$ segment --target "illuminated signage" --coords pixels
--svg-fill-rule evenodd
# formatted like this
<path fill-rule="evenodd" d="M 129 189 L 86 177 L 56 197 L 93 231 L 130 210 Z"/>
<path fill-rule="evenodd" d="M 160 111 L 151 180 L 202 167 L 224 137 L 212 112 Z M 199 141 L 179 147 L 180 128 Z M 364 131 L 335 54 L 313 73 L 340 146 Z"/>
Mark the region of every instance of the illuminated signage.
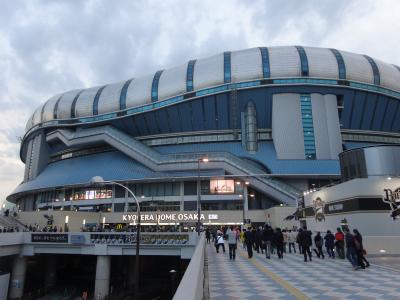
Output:
<path fill-rule="evenodd" d="M 219 180 L 215 179 L 214 180 L 210 180 L 210 192 L 211 194 L 230 193 L 234 193 L 234 180 L 227 180 L 223 179 Z"/>
<path fill-rule="evenodd" d="M 140 216 L 140 221 L 146 223 L 146 222 L 150 223 L 155 222 L 173 222 L 171 223 L 180 222 L 196 222 L 198 219 L 198 213 L 142 213 Z M 122 222 L 137 222 L 137 214 L 133 213 L 134 214 L 122 214 Z M 209 214 L 207 217 L 208 220 L 217 220 L 219 215 L 215 214 Z M 204 214 L 200 214 L 200 221 L 206 220 L 206 216 Z"/>
<path fill-rule="evenodd" d="M 35 243 L 36 242 L 55 243 L 68 243 L 68 234 L 58 234 L 54 233 L 50 234 L 32 234 L 31 237 L 31 242 Z"/>

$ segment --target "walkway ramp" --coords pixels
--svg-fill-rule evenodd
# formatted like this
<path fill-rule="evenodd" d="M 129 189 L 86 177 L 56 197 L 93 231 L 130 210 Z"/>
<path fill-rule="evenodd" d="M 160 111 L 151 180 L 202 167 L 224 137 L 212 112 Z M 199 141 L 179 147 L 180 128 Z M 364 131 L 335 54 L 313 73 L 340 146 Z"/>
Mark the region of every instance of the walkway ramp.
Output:
<path fill-rule="evenodd" d="M 242 244 L 238 244 L 236 260 L 229 260 L 228 248 L 226 243 L 226 253 L 216 253 L 214 244 L 207 244 L 209 291 L 211 300 L 256 299 L 367 299 L 399 299 L 400 293 L 400 287 L 398 283 L 400 279 L 400 272 L 393 271 L 373 265 L 365 270 L 353 271 L 347 260 L 325 258 L 324 260 L 314 257 L 312 262 L 304 263 L 302 255 L 285 253 L 283 260 L 279 260 L 275 254 L 269 261 L 264 255 L 255 253 L 252 259 L 248 259 L 247 252 L 243 249 Z"/>

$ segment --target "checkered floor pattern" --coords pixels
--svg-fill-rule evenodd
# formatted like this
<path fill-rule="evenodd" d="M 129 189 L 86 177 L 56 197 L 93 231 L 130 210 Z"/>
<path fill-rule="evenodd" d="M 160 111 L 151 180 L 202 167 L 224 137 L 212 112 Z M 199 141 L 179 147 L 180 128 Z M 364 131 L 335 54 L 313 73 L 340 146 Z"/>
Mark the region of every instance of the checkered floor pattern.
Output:
<path fill-rule="evenodd" d="M 254 257 L 250 260 L 255 260 L 256 264 L 252 263 L 247 257 L 247 253 L 239 243 L 235 261 L 229 259 L 228 248 L 226 244 L 226 253 L 222 253 L 222 248 L 218 254 L 212 244 L 207 244 L 210 300 L 253 299 L 297 299 L 301 298 L 318 299 L 396 299 L 400 299 L 400 272 L 393 271 L 373 266 L 364 270 L 353 271 L 347 260 L 325 258 L 320 260 L 313 255 L 313 261 L 305 263 L 302 255 L 285 253 L 283 260 L 278 260 L 276 254 L 272 256 L 271 260 L 267 260 L 264 254 L 254 252 Z M 267 274 L 262 267 L 279 277 L 279 281 Z M 282 285 L 282 281 L 294 288 L 290 290 Z"/>

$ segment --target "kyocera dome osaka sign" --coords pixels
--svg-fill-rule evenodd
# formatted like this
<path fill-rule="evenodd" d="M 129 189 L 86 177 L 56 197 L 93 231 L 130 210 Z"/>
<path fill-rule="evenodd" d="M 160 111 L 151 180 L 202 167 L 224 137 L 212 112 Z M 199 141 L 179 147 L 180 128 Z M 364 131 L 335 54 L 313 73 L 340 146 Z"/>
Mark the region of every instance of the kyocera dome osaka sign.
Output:
<path fill-rule="evenodd" d="M 191 60 L 171 69 L 159 70 L 149 75 L 130 78 L 124 81 L 85 89 L 78 89 L 57 94 L 39 106 L 28 120 L 20 151 L 21 160 L 26 164 L 23 181 L 7 198 L 19 205 L 21 210 L 88 207 L 106 212 L 128 212 L 130 203 L 128 195 L 114 186 L 92 189 L 94 195 L 108 195 L 101 198 L 87 199 L 87 184 L 93 176 L 101 176 L 106 180 L 116 181 L 131 186 L 135 193 L 157 206 L 175 202 L 170 211 L 195 211 L 196 188 L 193 184 L 199 174 L 205 182 L 201 187 L 202 205 L 208 210 L 239 210 L 244 206 L 249 209 L 263 209 L 279 204 L 294 205 L 305 189 L 317 179 L 326 181 L 338 179 L 340 175 L 338 155 L 342 150 L 365 144 L 400 143 L 400 67 L 368 56 L 335 49 L 295 46 L 261 47 L 235 51 L 227 51 L 210 57 Z M 203 163 L 198 159 L 208 156 L 209 163 Z M 218 183 L 210 190 L 210 181 Z M 233 180 L 228 182 L 226 176 L 232 176 Z"/>

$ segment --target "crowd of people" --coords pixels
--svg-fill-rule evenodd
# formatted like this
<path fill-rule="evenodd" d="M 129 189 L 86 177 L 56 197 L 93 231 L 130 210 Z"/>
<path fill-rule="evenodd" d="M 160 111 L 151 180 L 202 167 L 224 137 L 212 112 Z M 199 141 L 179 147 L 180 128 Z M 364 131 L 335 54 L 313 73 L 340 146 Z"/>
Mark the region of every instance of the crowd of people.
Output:
<path fill-rule="evenodd" d="M 284 253 L 298 253 L 304 256 L 304 262 L 312 261 L 313 251 L 318 259 L 325 259 L 325 251 L 329 258 L 334 259 L 336 258 L 343 259 L 347 258 L 351 264 L 354 270 L 363 269 L 371 265 L 366 258 L 366 252 L 363 246 L 363 240 L 362 236 L 358 230 L 354 229 L 352 234 L 347 226 L 342 230 L 339 226 L 335 235 L 329 230 L 323 235 L 318 231 L 313 238 L 313 233 L 305 227 L 298 229 L 289 229 L 273 228 L 267 224 L 264 227 L 251 227 L 241 230 L 241 228 L 232 226 L 228 227 L 214 228 L 206 228 L 205 233 L 207 243 L 213 243 L 218 254 L 221 248 L 225 254 L 225 240 L 229 248 L 229 258 L 235 261 L 237 245 L 239 241 L 243 244 L 243 249 L 247 250 L 248 258 L 253 258 L 253 251 L 260 253 L 265 254 L 266 259 L 271 259 L 271 255 L 277 254 L 278 259 L 283 259 Z"/>

